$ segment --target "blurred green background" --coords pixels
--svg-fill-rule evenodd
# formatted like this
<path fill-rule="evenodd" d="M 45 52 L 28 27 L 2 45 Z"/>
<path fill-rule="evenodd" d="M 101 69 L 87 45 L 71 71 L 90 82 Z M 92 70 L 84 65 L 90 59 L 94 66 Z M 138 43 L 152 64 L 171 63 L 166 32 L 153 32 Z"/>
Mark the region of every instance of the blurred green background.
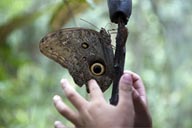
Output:
<path fill-rule="evenodd" d="M 117 28 L 117 26 L 110 23 L 107 4 L 106 0 L 1 0 L 0 3 L 0 128 L 52 128 L 55 120 L 61 120 L 65 124 L 71 126 L 71 124 L 58 114 L 53 105 L 52 98 L 55 94 L 63 95 L 59 84 L 62 77 L 69 79 L 71 84 L 74 85 L 80 94 L 85 97 L 87 96 L 85 88 L 80 88 L 75 85 L 67 70 L 63 68 L 58 64 L 42 55 L 39 51 L 38 45 L 41 38 L 48 32 L 67 27 L 84 27 L 99 30 L 98 28 L 104 27 L 108 30 Z M 146 86 L 150 110 L 153 118 L 154 128 L 192 128 L 192 98 L 192 40 L 191 36 L 192 30 L 191 26 L 192 20 L 192 0 L 187 0 L 183 1 L 179 0 L 133 0 L 133 6 L 132 15 L 127 26 L 129 30 L 129 37 L 127 43 L 127 49 L 125 69 L 133 71 L 141 75 Z M 111 94 L 111 87 L 105 94 L 107 101 Z M 97 26 L 97 28 L 81 19 L 83 19 Z M 64 101 L 70 103 L 63 97 Z M 113 38 L 116 34 L 111 34 Z"/>

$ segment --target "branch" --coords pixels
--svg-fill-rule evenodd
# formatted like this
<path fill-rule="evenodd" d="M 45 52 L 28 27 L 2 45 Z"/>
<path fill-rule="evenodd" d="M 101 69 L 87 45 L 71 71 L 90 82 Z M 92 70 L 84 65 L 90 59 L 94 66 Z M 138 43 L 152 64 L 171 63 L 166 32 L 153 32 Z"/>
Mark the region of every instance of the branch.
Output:
<path fill-rule="evenodd" d="M 118 102 L 118 86 L 120 78 L 122 75 L 124 71 L 125 56 L 126 52 L 126 48 L 125 46 L 128 35 L 128 31 L 126 27 L 125 28 L 125 23 L 124 23 L 122 18 L 121 20 L 121 16 L 118 21 L 118 32 L 116 38 L 116 47 L 114 63 L 115 72 L 115 76 L 113 82 L 113 86 L 112 95 L 110 101 L 111 104 L 116 105 Z"/>

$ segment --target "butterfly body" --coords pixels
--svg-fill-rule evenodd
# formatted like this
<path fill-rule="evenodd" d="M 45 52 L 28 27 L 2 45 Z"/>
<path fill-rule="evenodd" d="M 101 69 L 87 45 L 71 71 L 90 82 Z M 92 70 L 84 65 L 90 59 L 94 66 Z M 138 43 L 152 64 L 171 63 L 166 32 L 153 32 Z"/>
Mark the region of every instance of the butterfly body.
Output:
<path fill-rule="evenodd" d="M 112 49 L 110 35 L 103 29 L 99 32 L 90 29 L 80 28 L 65 28 L 52 33 L 47 34 L 41 41 L 39 45 L 40 49 L 41 52 L 48 57 L 52 59 L 61 65 L 65 68 L 67 68 L 69 72 L 77 85 L 82 86 L 83 84 L 87 84 L 87 81 L 91 79 L 95 79 L 98 83 L 99 84 L 102 91 L 104 91 L 109 87 L 112 82 L 113 77 L 114 73 L 113 64 L 114 54 Z"/>

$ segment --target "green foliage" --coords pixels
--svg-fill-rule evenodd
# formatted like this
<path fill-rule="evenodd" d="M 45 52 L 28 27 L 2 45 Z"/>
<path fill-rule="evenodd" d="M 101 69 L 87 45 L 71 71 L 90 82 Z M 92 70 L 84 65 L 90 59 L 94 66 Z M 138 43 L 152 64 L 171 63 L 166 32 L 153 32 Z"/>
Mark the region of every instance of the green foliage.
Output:
<path fill-rule="evenodd" d="M 51 31 L 53 24 L 59 25 L 59 27 L 75 27 L 79 26 L 83 27 L 96 28 L 78 19 L 82 18 L 99 27 L 111 26 L 107 29 L 114 29 L 117 25 L 106 25 L 110 22 L 108 14 L 108 10 L 106 1 L 82 0 L 77 1 L 85 8 L 77 9 L 76 0 L 52 1 L 54 0 L 16 0 L 0 0 L 0 14 L 1 18 L 0 25 L 0 128 L 14 128 L 53 127 L 54 120 L 61 120 L 67 125 L 72 125 L 58 114 L 55 109 L 52 102 L 52 97 L 56 94 L 63 95 L 59 85 L 59 82 L 62 77 L 69 79 L 71 84 L 75 87 L 82 96 L 87 97 L 85 87 L 81 88 L 76 86 L 66 70 L 59 65 L 42 55 L 39 51 L 38 44 L 40 40 L 47 32 Z M 191 77 L 192 71 L 192 64 L 191 57 L 192 53 L 191 26 L 190 24 L 192 11 L 191 9 L 192 1 L 186 0 L 183 4 L 181 0 L 164 1 L 166 0 L 159 1 L 147 0 L 145 1 L 133 0 L 133 8 L 132 15 L 129 21 L 128 27 L 130 32 L 127 43 L 126 63 L 125 68 L 133 71 L 141 75 L 146 86 L 148 98 L 149 106 L 153 119 L 154 128 L 184 128 L 192 127 L 192 113 L 190 97 L 192 97 L 192 81 Z M 104 93 L 107 100 L 111 97 L 111 88 Z M 61 4 L 65 9 L 70 8 L 70 10 L 61 12 Z M 63 96 L 63 100 L 70 105 L 68 101 Z M 65 17 L 61 21 L 60 17 Z M 116 35 L 111 34 L 113 38 Z"/>

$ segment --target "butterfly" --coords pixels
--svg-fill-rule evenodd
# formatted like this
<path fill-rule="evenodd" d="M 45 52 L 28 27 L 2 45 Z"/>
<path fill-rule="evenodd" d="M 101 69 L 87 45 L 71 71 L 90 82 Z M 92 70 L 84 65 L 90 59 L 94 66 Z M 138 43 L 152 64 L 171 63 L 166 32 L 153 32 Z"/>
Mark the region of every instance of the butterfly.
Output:
<path fill-rule="evenodd" d="M 49 33 L 42 38 L 39 44 L 40 51 L 46 56 L 51 59 L 63 66 L 65 68 L 67 68 L 75 83 L 79 86 L 87 85 L 87 82 L 91 79 L 95 79 L 98 83 L 100 87 L 103 92 L 111 85 L 114 75 L 114 56 L 113 49 L 111 43 L 111 39 L 110 35 L 106 30 L 102 28 L 99 33 L 96 31 L 91 29 L 81 28 L 64 28 L 66 29 L 61 29 L 51 33 Z"/>

